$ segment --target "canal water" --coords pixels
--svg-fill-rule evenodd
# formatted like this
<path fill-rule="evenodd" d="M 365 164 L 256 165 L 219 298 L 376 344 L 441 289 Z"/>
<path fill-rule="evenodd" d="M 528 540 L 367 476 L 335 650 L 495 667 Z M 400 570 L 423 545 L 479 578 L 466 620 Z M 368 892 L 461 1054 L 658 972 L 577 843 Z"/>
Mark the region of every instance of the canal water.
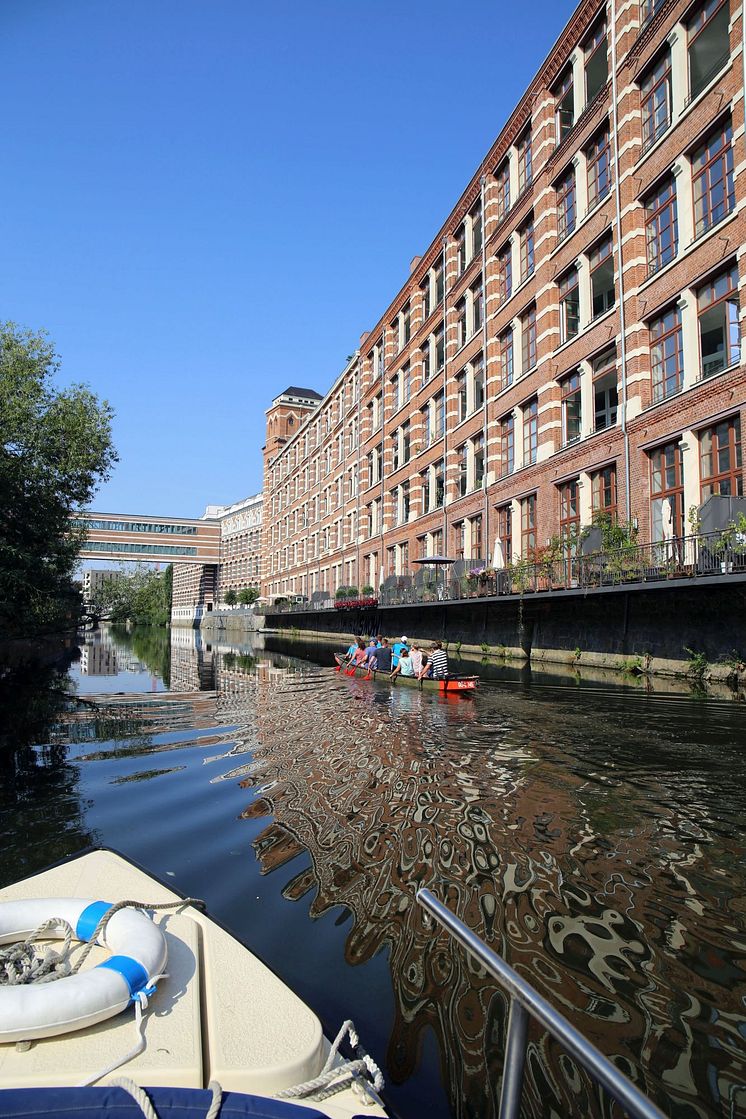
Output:
<path fill-rule="evenodd" d="M 48 670 L 0 697 L 0 885 L 93 843 L 111 845 L 207 906 L 316 1009 L 329 1034 L 350 1016 L 385 1072 L 389 1105 L 403 1119 L 495 1116 L 506 1021 L 506 998 L 460 949 L 426 922 L 413 897 L 419 884 L 428 886 L 641 1086 L 667 1114 L 692 1119 L 746 1114 L 746 878 L 744 829 L 746 720 L 741 702 L 678 691 L 652 693 L 638 680 L 619 685 L 570 673 L 552 677 L 483 665 L 484 685 L 475 697 L 447 697 L 349 679 L 328 669 L 329 648 L 259 636 L 254 645 L 209 644 L 192 631 L 103 631 L 87 634 L 67 673 Z M 617 1116 L 618 1110 L 541 1031 L 532 1026 L 522 1115 Z"/>

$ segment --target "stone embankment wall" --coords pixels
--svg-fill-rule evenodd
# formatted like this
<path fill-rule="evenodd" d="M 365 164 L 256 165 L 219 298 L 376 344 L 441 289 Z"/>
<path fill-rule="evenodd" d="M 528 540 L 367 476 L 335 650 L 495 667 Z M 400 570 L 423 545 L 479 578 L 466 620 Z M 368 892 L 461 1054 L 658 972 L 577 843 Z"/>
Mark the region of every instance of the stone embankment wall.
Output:
<path fill-rule="evenodd" d="M 393 637 L 405 634 L 412 640 L 442 640 L 465 651 L 521 659 L 659 673 L 705 673 L 715 679 L 743 677 L 743 663 L 746 659 L 746 580 L 725 583 L 668 586 L 639 590 L 615 589 L 587 594 L 556 592 L 551 594 L 445 603 L 428 603 L 363 611 L 280 613 L 266 616 L 266 630 L 345 638 L 357 633 L 378 633 Z"/>

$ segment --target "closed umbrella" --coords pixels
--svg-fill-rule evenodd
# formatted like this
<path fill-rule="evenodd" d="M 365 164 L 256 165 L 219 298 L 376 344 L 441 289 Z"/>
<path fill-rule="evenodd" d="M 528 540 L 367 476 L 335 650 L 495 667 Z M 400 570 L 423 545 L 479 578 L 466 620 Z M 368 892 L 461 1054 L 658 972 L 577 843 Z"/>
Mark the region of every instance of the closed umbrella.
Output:
<path fill-rule="evenodd" d="M 492 565 L 495 570 L 501 570 L 505 568 L 505 558 L 503 545 L 501 540 L 498 536 L 495 540 Z"/>

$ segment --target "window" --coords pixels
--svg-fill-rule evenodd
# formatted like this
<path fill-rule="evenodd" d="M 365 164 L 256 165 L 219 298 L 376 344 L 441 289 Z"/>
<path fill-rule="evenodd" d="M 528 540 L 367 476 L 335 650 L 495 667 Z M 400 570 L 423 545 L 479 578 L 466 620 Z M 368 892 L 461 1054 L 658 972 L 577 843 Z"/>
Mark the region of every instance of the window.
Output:
<path fill-rule="evenodd" d="M 499 476 L 504 477 L 512 473 L 514 469 L 514 418 L 512 413 L 502 418 L 499 425 L 500 439 L 500 453 Z"/>
<path fill-rule="evenodd" d="M 535 262 L 534 255 L 534 224 L 532 216 L 520 231 L 520 270 L 521 280 L 524 281 L 534 273 Z"/>
<path fill-rule="evenodd" d="M 732 210 L 735 202 L 733 172 L 732 129 L 729 117 L 708 138 L 692 155 L 692 177 L 694 202 L 695 238 L 711 228 Z"/>
<path fill-rule="evenodd" d="M 595 205 L 609 193 L 611 180 L 609 131 L 607 124 L 592 142 L 586 151 L 588 186 L 588 203 L 589 209 Z"/>
<path fill-rule="evenodd" d="M 505 505 L 498 508 L 497 512 L 498 518 L 497 535 L 499 543 L 499 550 L 495 560 L 495 566 L 501 568 L 511 562 L 513 552 L 512 541 L 512 505 Z"/>
<path fill-rule="evenodd" d="M 482 518 L 481 514 L 471 518 L 470 525 L 471 547 L 471 559 L 479 559 L 483 558 L 483 541 Z"/>
<path fill-rule="evenodd" d="M 581 395 L 580 372 L 575 370 L 561 382 L 562 404 L 562 432 L 563 446 L 576 441 L 581 437 Z"/>
<path fill-rule="evenodd" d="M 457 348 L 463 346 L 467 337 L 467 309 L 466 298 L 464 297 L 457 303 L 456 308 L 457 342 Z"/>
<path fill-rule="evenodd" d="M 537 461 L 538 443 L 538 399 L 534 398 L 523 405 L 523 466 L 533 464 Z"/>
<path fill-rule="evenodd" d="M 574 91 L 572 66 L 568 66 L 561 79 L 555 93 L 555 132 L 557 146 L 572 129 L 575 123 L 574 110 Z"/>
<path fill-rule="evenodd" d="M 470 290 L 471 296 L 471 336 L 481 328 L 483 321 L 483 288 L 481 276 Z"/>
<path fill-rule="evenodd" d="M 421 350 L 423 383 L 427 382 L 430 378 L 432 374 L 431 351 L 430 340 L 428 339 L 423 346 Z"/>
<path fill-rule="evenodd" d="M 665 399 L 679 391 L 683 382 L 683 340 L 680 309 L 675 306 L 650 323 L 651 351 L 651 362 L 653 397 L 655 402 Z"/>
<path fill-rule="evenodd" d="M 409 303 L 407 303 L 400 315 L 399 322 L 399 331 L 400 349 L 409 342 L 411 337 L 411 308 Z"/>
<path fill-rule="evenodd" d="M 399 488 L 400 506 L 400 523 L 406 523 L 409 521 L 411 508 L 410 483 L 406 482 Z"/>
<path fill-rule="evenodd" d="M 607 43 L 606 38 L 606 23 L 604 18 L 598 24 L 584 45 L 585 59 L 586 104 L 592 101 L 595 97 L 606 85 L 608 78 Z"/>
<path fill-rule="evenodd" d="M 502 220 L 507 214 L 510 209 L 511 204 L 510 193 L 510 170 L 507 158 L 501 165 L 496 172 L 497 200 L 497 213 L 498 221 Z"/>
<path fill-rule="evenodd" d="M 695 98 L 705 87 L 726 62 L 730 54 L 729 31 L 730 5 L 724 0 L 707 0 L 688 23 L 689 88 L 690 99 Z"/>
<path fill-rule="evenodd" d="M 522 548 L 521 553 L 523 557 L 531 557 L 535 554 L 536 544 L 536 510 L 537 498 L 535 493 L 521 500 L 521 542 Z"/>
<path fill-rule="evenodd" d="M 529 127 L 517 142 L 518 169 L 518 188 L 520 193 L 529 186 L 532 180 L 532 142 L 531 131 Z"/>
<path fill-rule="evenodd" d="M 432 436 L 433 429 L 431 421 L 431 411 L 429 402 L 425 407 L 421 409 L 421 429 L 423 436 L 425 446 L 429 446 L 432 441 L 433 435 Z"/>
<path fill-rule="evenodd" d="M 536 308 L 532 305 L 521 318 L 522 338 L 522 373 L 535 367 L 537 359 L 536 336 Z"/>
<path fill-rule="evenodd" d="M 465 554 L 466 524 L 463 520 L 454 523 L 452 527 L 453 547 L 455 555 L 460 559 L 463 559 Z"/>
<path fill-rule="evenodd" d="M 470 254 L 470 260 L 481 252 L 483 237 L 483 230 L 481 201 L 470 211 L 470 231 L 471 235 Z"/>
<path fill-rule="evenodd" d="M 473 482 L 475 490 L 483 487 L 484 481 L 484 437 L 481 433 L 472 439 L 473 473 Z"/>
<path fill-rule="evenodd" d="M 656 272 L 675 257 L 678 249 L 676 191 L 673 177 L 664 181 L 646 203 L 646 240 L 648 269 L 650 274 Z"/>
<path fill-rule="evenodd" d="M 672 117 L 671 60 L 670 51 L 666 51 L 647 72 L 641 83 L 642 141 L 642 151 L 646 151 L 669 127 Z"/>
<path fill-rule="evenodd" d="M 427 545 L 427 534 L 423 534 L 416 537 L 416 546 L 417 558 L 420 559 L 426 558 L 428 554 Z"/>
<path fill-rule="evenodd" d="M 609 515 L 614 522 L 617 517 L 617 501 L 616 468 L 613 464 L 593 473 L 591 477 L 592 489 L 592 510 L 594 514 L 601 513 Z"/>
<path fill-rule="evenodd" d="M 425 277 L 420 286 L 420 290 L 422 295 L 423 309 L 423 321 L 427 319 L 434 309 L 432 298 L 432 290 L 430 272 Z"/>
<path fill-rule="evenodd" d="M 442 323 L 435 332 L 435 351 L 436 371 L 439 371 L 443 368 L 445 359 L 445 349 L 444 328 Z"/>
<path fill-rule="evenodd" d="M 474 401 L 474 411 L 483 407 L 485 400 L 485 391 L 484 364 L 483 357 L 480 355 L 472 364 L 473 387 Z"/>
<path fill-rule="evenodd" d="M 644 25 L 662 6 L 664 0 L 642 0 L 641 9 L 641 23 Z"/>
<path fill-rule="evenodd" d="M 456 377 L 458 412 L 457 410 L 458 422 L 462 422 L 468 415 L 467 380 L 466 369 Z"/>
<path fill-rule="evenodd" d="M 443 392 L 439 392 L 433 399 L 433 411 L 434 415 L 433 436 L 436 440 L 442 438 L 445 427 L 445 397 Z"/>
<path fill-rule="evenodd" d="M 422 497 L 422 509 L 423 513 L 429 513 L 432 507 L 431 503 L 430 482 L 430 471 L 429 468 L 420 474 L 420 485 Z"/>
<path fill-rule="evenodd" d="M 604 430 L 616 424 L 618 404 L 616 358 L 616 349 L 612 347 L 596 358 L 592 364 L 594 399 L 594 431 Z"/>
<path fill-rule="evenodd" d="M 512 328 L 509 328 L 500 335 L 498 340 L 500 351 L 500 389 L 508 388 L 513 382 L 514 364 L 513 333 Z"/>
<path fill-rule="evenodd" d="M 400 372 L 399 382 L 400 400 L 401 405 L 409 401 L 411 396 L 411 367 L 408 361 L 402 368 Z"/>
<path fill-rule="evenodd" d="M 739 300 L 738 291 L 738 267 L 734 265 L 700 288 L 697 294 L 699 325 L 701 373 L 703 379 L 740 362 Z"/>
<path fill-rule="evenodd" d="M 560 536 L 563 540 L 570 541 L 576 546 L 580 528 L 579 499 L 579 490 L 578 479 L 572 479 L 558 486 L 560 510 L 559 519 Z"/>
<path fill-rule="evenodd" d="M 408 463 L 411 456 L 411 435 L 410 422 L 408 421 L 400 428 L 400 448 L 402 465 Z"/>
<path fill-rule="evenodd" d="M 743 479 L 740 418 L 736 416 L 723 421 L 716 425 L 700 432 L 700 465 L 701 499 L 702 503 L 713 494 L 729 496 L 743 496 L 744 492 Z"/>
<path fill-rule="evenodd" d="M 444 298 L 444 275 L 442 262 L 434 269 L 435 281 L 435 300 L 436 304 L 440 304 Z"/>
<path fill-rule="evenodd" d="M 574 230 L 576 222 L 576 208 L 575 171 L 571 168 L 558 183 L 556 187 L 557 227 L 559 241 L 567 237 Z"/>
<path fill-rule="evenodd" d="M 434 492 L 434 499 L 433 508 L 439 508 L 443 506 L 445 489 L 444 470 L 444 460 L 440 459 L 434 465 L 433 470 Z M 433 553 L 438 555 L 438 552 Z"/>
<path fill-rule="evenodd" d="M 460 276 L 466 266 L 466 232 L 463 223 L 456 234 L 456 246 L 457 272 Z"/>
<path fill-rule="evenodd" d="M 431 555 L 438 556 L 443 554 L 443 534 L 442 529 L 437 529 L 431 533 L 431 544 L 432 548 Z"/>
<path fill-rule="evenodd" d="M 684 510 L 683 453 L 681 445 L 677 442 L 672 442 L 654 450 L 650 455 L 651 475 L 651 517 L 652 539 L 656 541 L 683 536 Z"/>
<path fill-rule="evenodd" d="M 595 318 L 614 307 L 615 301 L 614 276 L 614 266 L 612 250 L 612 236 L 608 235 L 590 253 L 590 266 L 592 317 Z"/>
<path fill-rule="evenodd" d="M 467 481 L 468 477 L 468 445 L 464 443 L 461 447 L 457 448 L 458 468 L 458 476 L 457 491 L 459 496 L 463 496 L 467 493 L 468 487 Z"/>
<path fill-rule="evenodd" d="M 498 272 L 498 297 L 501 304 L 511 297 L 512 291 L 512 251 L 510 243 L 507 243 L 500 251 L 497 256 Z"/>
<path fill-rule="evenodd" d="M 579 331 L 580 305 L 578 272 L 575 266 L 559 280 L 560 342 L 564 343 L 576 336 Z"/>

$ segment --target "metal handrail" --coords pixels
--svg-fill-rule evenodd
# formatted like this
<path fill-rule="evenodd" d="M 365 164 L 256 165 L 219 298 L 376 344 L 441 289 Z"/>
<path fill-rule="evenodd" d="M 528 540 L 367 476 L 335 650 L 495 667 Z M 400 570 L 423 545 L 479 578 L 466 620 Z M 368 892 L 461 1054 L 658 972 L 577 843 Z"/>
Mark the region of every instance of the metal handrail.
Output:
<path fill-rule="evenodd" d="M 526 1053 L 526 1042 L 529 1017 L 533 1018 L 549 1032 L 634 1119 L 665 1119 L 664 1114 L 627 1077 L 560 1013 L 551 1006 L 537 991 L 461 921 L 424 886 L 417 891 L 416 899 L 500 984 L 511 996 L 499 1113 L 500 1119 L 518 1119 L 520 1109 Z"/>

